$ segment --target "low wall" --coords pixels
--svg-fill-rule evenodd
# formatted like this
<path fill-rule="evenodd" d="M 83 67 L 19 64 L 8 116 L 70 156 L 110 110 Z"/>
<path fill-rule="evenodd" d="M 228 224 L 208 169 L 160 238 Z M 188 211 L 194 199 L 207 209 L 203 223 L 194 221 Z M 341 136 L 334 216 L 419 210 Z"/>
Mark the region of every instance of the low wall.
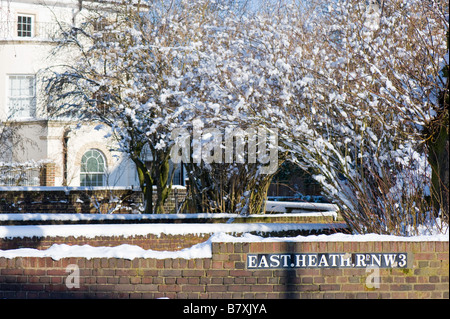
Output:
<path fill-rule="evenodd" d="M 132 260 L 113 258 L 64 258 L 56 261 L 49 257 L 42 258 L 32 257 L 0 258 L 0 298 L 157 298 L 161 297 L 176 298 L 369 298 L 449 298 L 449 243 L 444 241 L 417 242 L 403 241 L 342 242 L 333 241 L 329 242 L 212 242 L 212 258 L 170 259 L 138 258 Z M 408 257 L 408 264 L 406 268 L 382 268 L 378 269 L 356 268 L 322 268 L 248 269 L 248 254 L 279 254 L 280 252 L 297 253 L 332 253 L 336 254 L 369 253 L 406 253 Z M 79 287 L 70 284 L 76 273 Z M 373 278 L 378 279 L 377 285 L 369 284 Z"/>
<path fill-rule="evenodd" d="M 165 224 L 155 223 L 144 223 L 140 224 L 128 223 L 101 225 L 92 224 L 80 225 L 36 225 L 0 226 L 0 250 L 7 250 L 23 248 L 34 248 L 40 250 L 48 249 L 54 244 L 79 245 L 89 245 L 93 247 L 113 247 L 125 244 L 138 246 L 146 250 L 165 251 L 177 251 L 206 241 L 215 233 L 222 233 L 232 235 L 252 234 L 264 237 L 290 237 L 323 234 L 333 234 L 342 233 L 347 231 L 346 225 L 338 222 L 324 223 L 302 223 L 302 219 L 296 220 L 295 216 L 286 215 L 284 221 L 282 217 L 275 218 L 275 221 L 283 221 L 287 223 L 208 223 L 187 224 L 169 223 Z M 162 219 L 164 220 L 181 221 L 178 219 Z M 127 215 L 111 215 L 117 217 L 122 217 Z M 150 215 L 147 217 L 159 217 L 159 215 Z M 253 216 L 248 218 L 254 220 Z M 223 218 L 212 218 L 221 220 Z"/>
<path fill-rule="evenodd" d="M 80 236 L 70 236 L 64 237 L 60 236 L 44 237 L 32 237 L 0 238 L 0 250 L 6 250 L 24 248 L 33 248 L 43 250 L 50 248 L 54 244 L 87 245 L 94 247 L 113 247 L 125 244 L 138 246 L 144 249 L 149 249 L 159 251 L 175 251 L 190 247 L 203 242 L 209 239 L 210 234 L 169 235 L 167 234 L 148 234 L 146 235 L 136 235 L 131 237 L 117 236 L 98 236 L 91 238 Z"/>
<path fill-rule="evenodd" d="M 126 213 L 139 212 L 139 208 L 142 204 L 142 194 L 140 190 L 114 187 L 110 188 L 88 187 L 0 187 L 0 213 L 109 213 L 113 211 L 116 213 Z M 183 187 L 175 187 L 171 192 L 166 202 L 164 207 L 167 213 L 174 213 L 182 203 L 186 195 L 186 189 Z M 154 198 L 156 201 L 156 191 L 154 191 Z"/>

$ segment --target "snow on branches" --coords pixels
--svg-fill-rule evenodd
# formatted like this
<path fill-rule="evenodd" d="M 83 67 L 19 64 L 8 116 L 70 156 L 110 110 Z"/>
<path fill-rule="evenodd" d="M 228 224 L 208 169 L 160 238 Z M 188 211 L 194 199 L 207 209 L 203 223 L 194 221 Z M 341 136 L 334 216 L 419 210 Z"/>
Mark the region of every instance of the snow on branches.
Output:
<path fill-rule="evenodd" d="M 277 96 L 279 103 L 266 106 L 265 123 L 279 127 L 286 150 L 292 153 L 300 164 L 316 171 L 316 178 L 322 185 L 327 196 L 340 206 L 342 214 L 354 231 L 406 234 L 408 227 L 428 222 L 431 215 L 435 216 L 425 197 L 430 195 L 429 185 L 431 173 L 421 135 L 424 125 L 433 118 L 440 107 L 437 96 L 447 87 L 439 74 L 439 65 L 446 52 L 445 33 L 449 27 L 445 18 L 446 6 L 443 2 L 403 1 L 391 1 L 369 7 L 360 1 L 336 2 L 330 5 L 318 1 L 308 7 L 309 20 L 305 18 L 304 11 L 293 7 L 271 26 L 279 45 L 284 48 L 273 67 L 282 66 L 277 69 L 288 83 L 276 82 L 281 87 Z M 289 46 L 284 45 L 283 38 L 289 38 Z"/>
<path fill-rule="evenodd" d="M 442 60 L 446 53 L 445 34 L 448 30 L 448 4 L 443 1 L 371 1 L 369 6 L 363 1 L 354 0 L 331 2 L 322 0 L 266 3 L 264 8 L 246 11 L 207 0 L 169 2 L 137 2 L 143 6 L 117 3 L 114 14 L 99 15 L 83 28 L 72 28 L 65 41 L 81 51 L 76 63 L 53 77 L 48 86 L 54 105 L 99 119 L 112 127 L 122 150 L 137 160 L 144 145 L 149 145 L 155 165 L 166 161 L 174 142 L 170 135 L 176 128 L 190 131 L 238 127 L 244 130 L 263 127 L 278 132 L 279 160 L 291 159 L 303 167 L 315 171 L 315 178 L 322 184 L 325 195 L 339 206 L 344 217 L 355 232 L 369 232 L 402 234 L 436 216 L 426 200 L 430 193 L 430 170 L 422 137 L 423 127 L 438 113 L 440 92 L 446 89 L 446 79 L 441 76 Z M 195 197 L 206 197 L 216 204 L 208 204 L 212 211 L 224 211 L 246 206 L 245 198 L 263 195 L 271 178 L 258 179 L 261 165 L 231 163 L 221 168 L 202 162 L 188 167 L 191 189 L 196 189 Z M 150 183 L 166 173 L 160 169 L 149 174 Z M 233 205 L 222 205 L 235 195 L 240 198 Z M 240 193 L 233 193 L 232 188 L 240 188 Z"/>

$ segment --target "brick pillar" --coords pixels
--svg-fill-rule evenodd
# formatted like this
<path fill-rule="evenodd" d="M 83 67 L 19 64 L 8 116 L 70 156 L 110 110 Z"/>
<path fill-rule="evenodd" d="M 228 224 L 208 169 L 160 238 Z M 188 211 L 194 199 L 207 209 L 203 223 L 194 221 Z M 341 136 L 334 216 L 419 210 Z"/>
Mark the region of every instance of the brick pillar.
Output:
<path fill-rule="evenodd" d="M 40 186 L 55 186 L 55 177 L 56 165 L 53 163 L 47 163 L 42 166 L 40 172 Z"/>

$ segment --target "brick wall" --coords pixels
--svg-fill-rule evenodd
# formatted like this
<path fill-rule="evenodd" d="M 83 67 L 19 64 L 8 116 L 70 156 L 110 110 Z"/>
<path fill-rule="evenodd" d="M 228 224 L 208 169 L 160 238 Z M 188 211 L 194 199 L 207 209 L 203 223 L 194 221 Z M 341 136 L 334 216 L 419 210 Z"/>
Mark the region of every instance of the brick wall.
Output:
<path fill-rule="evenodd" d="M 116 236 L 98 236 L 91 238 L 82 236 L 76 237 L 71 236 L 67 237 L 56 236 L 54 237 L 26 237 L 0 238 L 0 250 L 5 250 L 23 248 L 33 248 L 41 250 L 48 249 L 54 244 L 87 245 L 95 247 L 112 247 L 124 244 L 135 245 L 145 249 L 150 249 L 160 251 L 176 251 L 181 249 L 188 248 L 196 244 L 204 242 L 210 237 L 210 234 L 200 234 L 178 235 L 161 234 L 157 235 L 151 234 L 144 235 L 136 235 L 132 237 Z"/>
<path fill-rule="evenodd" d="M 25 257 L 10 259 L 0 258 L 0 298 L 157 298 L 161 297 L 178 298 L 366 298 L 449 298 L 449 242 L 306 242 L 296 243 L 277 242 L 273 243 L 212 243 L 213 258 L 193 259 L 139 259 L 129 260 L 113 258 L 65 258 L 57 261 L 50 258 L 37 258 Z M 281 269 L 249 270 L 246 265 L 246 257 L 248 253 L 273 253 L 286 252 L 332 252 L 336 253 L 369 252 L 407 252 L 412 260 L 407 269 L 380 269 L 380 288 L 367 287 L 366 280 L 370 272 L 362 268 Z M 79 288 L 67 288 L 66 281 L 71 272 L 65 270 L 71 264 L 79 268 Z"/>
<path fill-rule="evenodd" d="M 62 187 L 58 187 L 53 189 L 45 190 L 41 188 L 34 190 L 30 188 L 27 190 L 0 190 L 0 213 L 58 213 L 62 212 L 69 213 L 108 213 L 118 205 L 118 201 L 121 200 L 120 207 L 115 213 L 130 213 L 137 210 L 142 203 L 142 196 L 140 191 L 128 189 L 96 189 L 70 188 L 66 190 Z M 186 190 L 183 188 L 174 188 L 171 193 L 165 204 L 166 213 L 173 213 L 183 201 L 186 195 Z M 51 173 L 44 176 L 47 182 L 51 184 Z M 153 197 L 156 201 L 156 190 Z M 51 166 L 46 168 L 51 170 Z"/>
<path fill-rule="evenodd" d="M 56 165 L 57 164 L 51 163 L 47 163 L 42 166 L 40 170 L 40 186 L 55 186 Z"/>

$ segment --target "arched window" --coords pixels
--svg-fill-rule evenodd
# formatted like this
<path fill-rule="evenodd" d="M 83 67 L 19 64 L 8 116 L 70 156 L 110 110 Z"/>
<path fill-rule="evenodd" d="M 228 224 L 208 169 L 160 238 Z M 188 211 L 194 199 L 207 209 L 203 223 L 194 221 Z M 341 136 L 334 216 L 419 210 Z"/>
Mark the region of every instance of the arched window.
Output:
<path fill-rule="evenodd" d="M 105 186 L 106 182 L 106 164 L 104 155 L 99 151 L 95 149 L 91 149 L 86 152 L 83 156 L 81 160 L 80 186 Z"/>

